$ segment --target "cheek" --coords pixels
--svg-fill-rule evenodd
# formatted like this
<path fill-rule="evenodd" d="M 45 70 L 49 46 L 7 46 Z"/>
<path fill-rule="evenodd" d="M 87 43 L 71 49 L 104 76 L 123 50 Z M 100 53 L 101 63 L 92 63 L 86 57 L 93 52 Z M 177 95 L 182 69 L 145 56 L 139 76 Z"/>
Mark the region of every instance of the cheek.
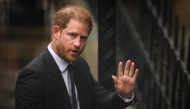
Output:
<path fill-rule="evenodd" d="M 56 44 L 59 49 L 63 47 L 63 42 L 61 38 L 59 38 L 56 40 Z"/>
<path fill-rule="evenodd" d="M 86 45 L 86 42 L 85 42 L 81 45 L 83 45 L 83 49 Z"/>
<path fill-rule="evenodd" d="M 59 35 L 57 38 L 56 42 L 60 44 L 62 44 L 64 40 L 63 37 L 64 36 Z"/>
<path fill-rule="evenodd" d="M 81 44 L 80 48 L 81 46 L 81 50 L 82 50 L 85 48 L 86 44 L 87 43 L 82 43 L 84 44 Z"/>

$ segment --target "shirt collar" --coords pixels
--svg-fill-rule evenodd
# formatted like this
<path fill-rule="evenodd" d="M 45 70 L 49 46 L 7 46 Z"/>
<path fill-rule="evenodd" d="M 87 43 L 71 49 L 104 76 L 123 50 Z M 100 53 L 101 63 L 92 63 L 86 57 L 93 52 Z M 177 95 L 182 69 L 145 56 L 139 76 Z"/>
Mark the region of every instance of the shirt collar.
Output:
<path fill-rule="evenodd" d="M 48 49 L 50 53 L 54 59 L 60 70 L 62 72 L 65 70 L 68 65 L 68 63 L 62 59 L 56 54 L 55 53 L 52 49 L 49 43 L 48 48 Z"/>

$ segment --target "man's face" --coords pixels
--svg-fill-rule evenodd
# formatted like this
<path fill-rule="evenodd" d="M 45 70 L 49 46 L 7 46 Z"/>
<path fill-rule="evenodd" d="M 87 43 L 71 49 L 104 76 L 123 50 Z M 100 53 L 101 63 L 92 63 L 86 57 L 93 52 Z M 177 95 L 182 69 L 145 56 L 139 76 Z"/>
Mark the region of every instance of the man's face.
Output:
<path fill-rule="evenodd" d="M 87 41 L 89 33 L 89 25 L 86 23 L 81 22 L 77 20 L 71 19 L 67 26 L 68 27 L 64 29 L 60 32 L 59 30 L 56 37 L 55 38 L 55 53 L 60 57 L 66 61 L 68 62 L 72 62 L 76 60 L 80 54 L 81 54 L 85 47 L 85 45 Z M 58 26 L 57 28 L 59 28 Z"/>

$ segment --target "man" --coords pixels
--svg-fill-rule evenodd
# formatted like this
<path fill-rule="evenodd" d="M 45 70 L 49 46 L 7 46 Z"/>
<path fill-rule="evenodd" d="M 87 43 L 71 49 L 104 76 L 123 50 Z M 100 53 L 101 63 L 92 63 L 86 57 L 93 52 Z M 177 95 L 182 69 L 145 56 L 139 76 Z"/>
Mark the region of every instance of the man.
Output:
<path fill-rule="evenodd" d="M 120 61 L 118 68 L 118 77 L 112 76 L 115 86 L 117 92 L 111 93 L 107 92 L 92 76 L 88 65 L 84 59 L 80 55 L 84 48 L 88 38 L 93 26 L 93 22 L 92 18 L 88 12 L 84 9 L 79 6 L 69 5 L 59 10 L 55 15 L 53 22 L 51 42 L 45 50 L 37 57 L 30 62 L 21 72 L 18 78 L 16 83 L 15 98 L 15 105 L 16 109 L 74 109 L 74 97 L 76 93 L 76 109 L 119 109 L 124 108 L 130 105 L 135 103 L 133 91 L 134 91 L 135 83 L 138 73 L 138 69 L 134 70 L 135 65 L 132 61 L 127 61 L 125 68 L 123 73 L 123 65 Z M 72 89 L 72 73 L 74 73 L 74 81 L 75 85 Z M 67 68 L 68 64 L 72 66 L 72 71 Z M 75 93 L 71 93 L 73 88 Z"/>

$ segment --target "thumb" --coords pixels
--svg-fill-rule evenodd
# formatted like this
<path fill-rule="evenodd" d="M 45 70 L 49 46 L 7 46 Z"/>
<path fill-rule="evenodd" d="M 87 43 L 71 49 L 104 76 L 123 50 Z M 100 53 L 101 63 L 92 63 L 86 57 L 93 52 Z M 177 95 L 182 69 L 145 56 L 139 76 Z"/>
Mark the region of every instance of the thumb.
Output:
<path fill-rule="evenodd" d="M 112 74 L 112 78 L 115 85 L 117 85 L 118 81 L 117 77 L 113 75 Z"/>

